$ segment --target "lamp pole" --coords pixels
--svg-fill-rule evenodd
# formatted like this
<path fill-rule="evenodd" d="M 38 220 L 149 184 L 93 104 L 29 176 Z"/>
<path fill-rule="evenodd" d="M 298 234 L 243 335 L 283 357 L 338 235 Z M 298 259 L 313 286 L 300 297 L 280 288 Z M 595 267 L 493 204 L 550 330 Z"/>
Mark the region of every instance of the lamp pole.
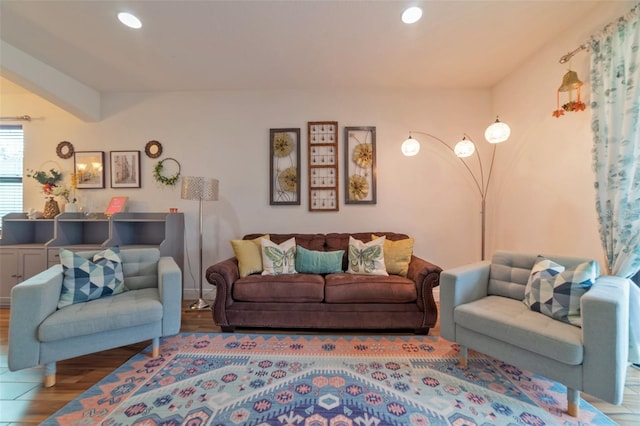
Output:
<path fill-rule="evenodd" d="M 470 142 L 474 147 L 473 152 L 462 154 L 459 153 L 442 139 L 428 133 L 417 131 L 411 131 L 409 138 L 405 142 L 412 140 L 411 134 L 414 133 L 424 135 L 436 141 L 445 147 L 455 155 L 459 159 L 473 179 L 476 187 L 481 198 L 481 259 L 485 260 L 486 219 L 486 197 L 491 177 L 495 156 L 496 145 L 492 143 L 493 146 L 491 160 L 486 182 L 484 178 L 484 171 L 482 161 L 475 144 L 466 133 L 462 142 Z M 479 179 L 468 164 L 463 158 L 474 154 L 477 157 L 480 174 Z M 417 150 L 413 150 L 412 154 L 404 154 L 407 155 L 413 155 L 417 154 Z"/>

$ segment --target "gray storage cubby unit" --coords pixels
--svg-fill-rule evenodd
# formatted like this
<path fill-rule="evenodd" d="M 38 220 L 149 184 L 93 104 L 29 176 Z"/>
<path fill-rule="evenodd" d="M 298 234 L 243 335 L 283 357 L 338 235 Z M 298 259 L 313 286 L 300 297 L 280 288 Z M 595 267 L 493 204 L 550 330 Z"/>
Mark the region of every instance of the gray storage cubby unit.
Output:
<path fill-rule="evenodd" d="M 63 247 L 74 251 L 98 249 L 106 245 L 110 234 L 109 218 L 104 215 L 95 215 L 89 218 L 82 213 L 63 213 L 55 217 L 56 224 L 55 229 L 54 238 L 48 245 L 49 248 L 56 247 Z"/>
<path fill-rule="evenodd" d="M 10 290 L 14 285 L 51 266 L 59 263 L 59 251 L 60 247 L 75 251 L 95 250 L 118 245 L 121 249 L 141 247 L 158 247 L 161 255 L 173 257 L 182 270 L 184 261 L 184 213 L 163 213 L 123 212 L 107 216 L 103 214 L 93 214 L 88 217 L 82 213 L 61 213 L 53 219 L 28 219 L 27 213 L 11 213 L 2 217 L 2 237 L 0 241 L 2 268 L 0 276 L 0 306 L 8 306 L 10 302 Z"/>
<path fill-rule="evenodd" d="M 184 213 L 145 213 L 123 212 L 114 214 L 111 218 L 111 233 L 107 246 L 113 246 L 117 245 L 122 249 L 129 247 L 159 247 L 162 256 L 172 256 L 176 261 L 182 270 L 183 266 L 184 248 Z"/>
<path fill-rule="evenodd" d="M 54 219 L 42 219 L 34 220 L 28 219 L 27 213 L 10 213 L 2 217 L 2 237 L 0 240 L 0 245 L 30 245 L 43 246 L 54 238 Z"/>

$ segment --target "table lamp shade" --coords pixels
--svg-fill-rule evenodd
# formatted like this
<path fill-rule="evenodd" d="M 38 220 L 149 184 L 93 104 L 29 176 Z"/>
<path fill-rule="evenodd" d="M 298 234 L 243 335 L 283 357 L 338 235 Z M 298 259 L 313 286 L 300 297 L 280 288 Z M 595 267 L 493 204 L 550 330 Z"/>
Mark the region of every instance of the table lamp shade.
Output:
<path fill-rule="evenodd" d="M 218 200 L 218 192 L 219 182 L 217 179 L 201 177 L 187 176 L 182 178 L 181 199 L 195 200 L 214 201 Z"/>

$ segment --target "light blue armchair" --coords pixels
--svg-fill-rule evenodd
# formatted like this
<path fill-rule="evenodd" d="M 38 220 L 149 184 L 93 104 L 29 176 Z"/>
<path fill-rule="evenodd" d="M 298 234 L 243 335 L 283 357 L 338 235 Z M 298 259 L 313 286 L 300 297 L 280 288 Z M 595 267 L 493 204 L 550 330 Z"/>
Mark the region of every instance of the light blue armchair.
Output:
<path fill-rule="evenodd" d="M 532 311 L 523 303 L 525 287 L 538 255 L 501 251 L 495 253 L 491 262 L 486 261 L 443 271 L 440 276 L 441 324 L 441 336 L 461 345 L 461 365 L 466 363 L 468 347 L 514 365 L 557 381 L 567 386 L 567 412 L 574 417 L 579 414 L 580 390 L 614 404 L 622 403 L 627 366 L 629 311 L 629 280 L 610 276 L 599 276 L 592 288 L 580 298 L 582 328 L 552 318 L 541 313 Z M 544 256 L 569 268 L 590 260 L 570 257 Z"/>
<path fill-rule="evenodd" d="M 149 339 L 153 342 L 152 357 L 158 357 L 160 337 L 178 334 L 181 324 L 182 272 L 172 257 L 160 257 L 160 250 L 153 248 L 138 249 L 123 249 L 121 253 L 126 291 L 119 294 L 72 305 L 57 310 L 63 279 L 63 268 L 58 264 L 12 288 L 9 333 L 8 367 L 13 371 L 40 365 L 45 365 L 45 387 L 54 386 L 57 361 L 135 343 Z M 81 257 L 90 258 L 95 252 L 78 252 Z"/>

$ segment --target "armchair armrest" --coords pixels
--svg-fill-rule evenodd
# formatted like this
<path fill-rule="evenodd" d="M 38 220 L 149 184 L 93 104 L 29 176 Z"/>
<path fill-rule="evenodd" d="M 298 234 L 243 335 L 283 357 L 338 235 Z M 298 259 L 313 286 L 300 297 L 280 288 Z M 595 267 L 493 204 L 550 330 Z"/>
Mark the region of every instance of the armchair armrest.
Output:
<path fill-rule="evenodd" d="M 181 322 L 182 300 L 182 272 L 176 262 L 172 257 L 161 257 L 158 262 L 158 288 L 161 302 L 163 306 L 162 331 L 162 336 L 168 336 L 177 334 L 180 330 Z"/>
<path fill-rule="evenodd" d="M 587 393 L 617 405 L 622 402 L 627 368 L 629 328 L 629 280 L 620 277 L 610 276 L 603 276 L 598 278 L 590 290 L 581 297 L 581 305 L 582 329 L 584 348 L 583 375 L 583 390 Z"/>
<path fill-rule="evenodd" d="M 441 286 L 440 293 L 440 300 L 441 320 L 440 327 L 441 335 L 445 338 L 452 341 L 456 341 L 455 334 L 454 311 L 455 307 L 487 296 L 490 271 L 490 261 L 483 261 L 443 271 L 440 277 Z"/>
<path fill-rule="evenodd" d="M 57 305 L 61 292 L 63 277 L 62 265 L 55 265 L 20 283 L 12 288 L 9 332 L 8 365 L 12 371 L 35 366 L 40 364 L 39 356 L 40 352 L 39 348 L 38 329 L 41 323 L 50 315 L 57 310 Z"/>
<path fill-rule="evenodd" d="M 434 327 L 437 321 L 437 314 L 438 310 L 433 295 L 433 288 L 439 286 L 440 274 L 443 270 L 438 266 L 421 258 L 412 255 L 408 270 L 407 277 L 415 282 L 417 294 L 417 304 L 423 311 L 422 327 L 427 328 Z"/>
<path fill-rule="evenodd" d="M 205 275 L 208 282 L 216 287 L 216 296 L 213 311 L 213 315 L 215 323 L 221 326 L 225 326 L 229 325 L 226 315 L 226 308 L 233 304 L 232 293 L 233 283 L 240 278 L 237 258 L 233 257 L 219 262 L 207 268 L 206 275 Z"/>

